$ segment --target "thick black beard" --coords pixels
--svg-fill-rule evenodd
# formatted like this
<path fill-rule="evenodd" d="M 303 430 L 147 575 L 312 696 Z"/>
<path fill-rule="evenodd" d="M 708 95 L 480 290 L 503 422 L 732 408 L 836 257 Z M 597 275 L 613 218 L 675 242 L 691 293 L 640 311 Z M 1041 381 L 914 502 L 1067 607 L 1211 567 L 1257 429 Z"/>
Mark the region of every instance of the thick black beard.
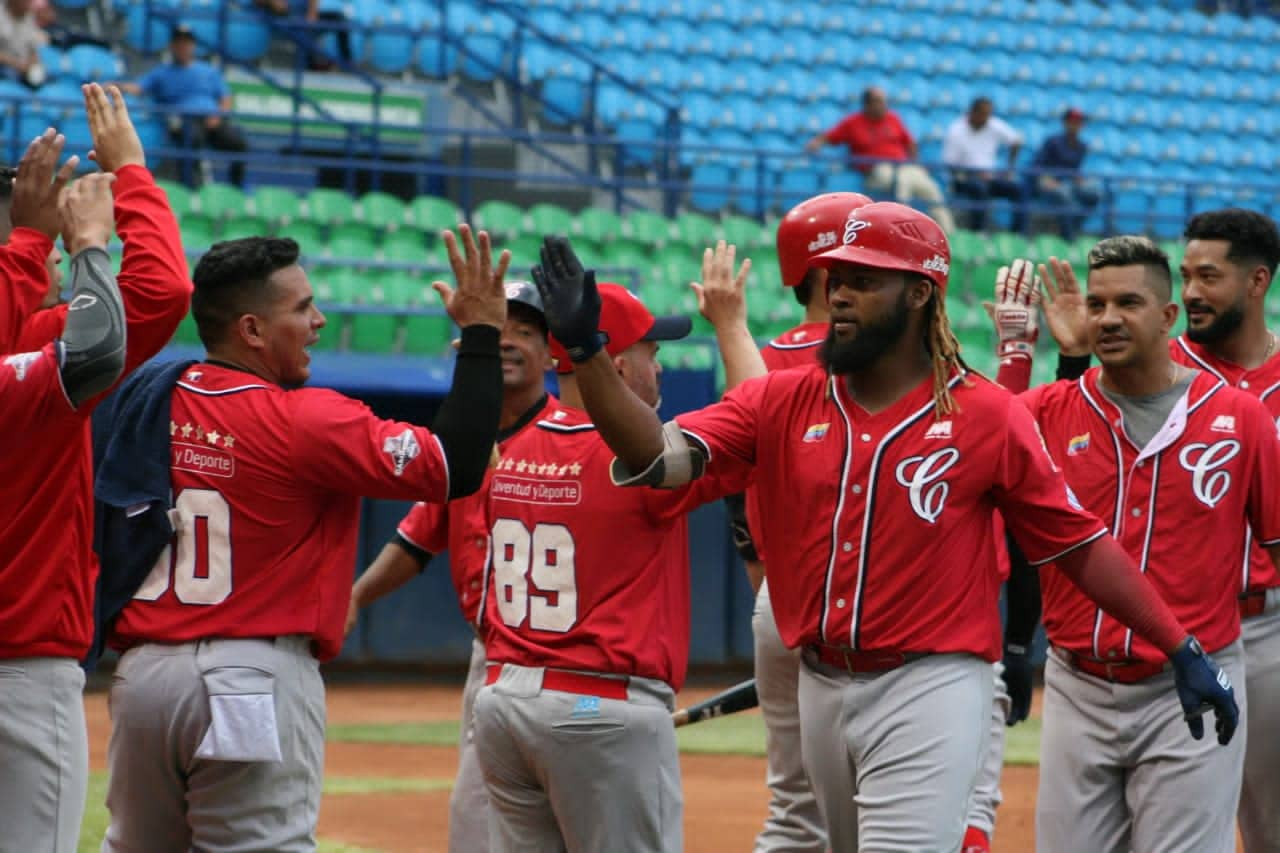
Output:
<path fill-rule="evenodd" d="M 829 330 L 818 354 L 821 363 L 833 374 L 842 375 L 859 372 L 868 368 L 900 340 L 908 325 L 909 311 L 905 291 L 889 315 L 873 324 L 860 326 L 854 338 L 848 341 L 842 341 L 836 338 L 833 327 Z"/>
<path fill-rule="evenodd" d="M 1225 340 L 1238 330 L 1243 325 L 1244 315 L 1243 308 L 1238 305 L 1233 305 L 1218 314 L 1208 326 L 1196 329 L 1188 325 L 1186 329 L 1186 334 L 1191 341 L 1201 344 L 1210 344 L 1219 343 Z"/>

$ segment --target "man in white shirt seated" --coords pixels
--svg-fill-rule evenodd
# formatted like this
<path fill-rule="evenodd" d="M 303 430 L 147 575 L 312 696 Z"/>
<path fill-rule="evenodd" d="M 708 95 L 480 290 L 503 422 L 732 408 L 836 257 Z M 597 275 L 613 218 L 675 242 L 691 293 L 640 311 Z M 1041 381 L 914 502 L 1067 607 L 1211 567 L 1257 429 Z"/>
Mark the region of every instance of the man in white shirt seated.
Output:
<path fill-rule="evenodd" d="M 948 128 L 943 145 L 943 162 L 951 169 L 954 195 L 962 201 L 955 205 L 963 210 L 960 215 L 961 225 L 978 231 L 986 227 L 989 200 L 994 197 L 1009 199 L 1013 204 L 1012 231 L 1023 231 L 1025 187 L 1015 173 L 1017 157 L 1023 142 L 1023 136 L 1001 119 L 993 116 L 993 103 L 988 97 L 977 97 L 971 104 L 967 114 L 956 119 Z M 1008 149 L 1007 166 L 1002 169 L 998 164 L 999 149 L 1003 145 Z"/>

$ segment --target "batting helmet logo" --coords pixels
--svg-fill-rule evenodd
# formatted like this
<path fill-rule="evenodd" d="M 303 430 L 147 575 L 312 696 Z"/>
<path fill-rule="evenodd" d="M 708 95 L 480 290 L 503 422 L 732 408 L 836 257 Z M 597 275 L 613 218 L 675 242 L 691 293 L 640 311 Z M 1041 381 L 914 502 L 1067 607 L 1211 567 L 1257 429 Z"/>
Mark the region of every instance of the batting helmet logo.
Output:
<path fill-rule="evenodd" d="M 925 456 L 913 456 L 903 459 L 896 468 L 895 475 L 898 483 L 907 489 L 910 506 L 915 514 L 929 524 L 935 524 L 942 512 L 949 493 L 949 484 L 941 479 L 959 460 L 960 454 L 956 448 L 948 447 Z"/>
<path fill-rule="evenodd" d="M 1240 453 L 1241 445 L 1237 439 L 1225 439 L 1212 445 L 1204 443 L 1192 443 L 1183 448 L 1179 455 L 1179 463 L 1192 474 L 1192 489 L 1195 496 L 1201 503 L 1213 509 L 1226 495 L 1231 485 L 1231 473 L 1220 469 Z"/>
<path fill-rule="evenodd" d="M 873 223 L 856 218 L 856 212 L 850 214 L 850 215 L 845 225 L 843 237 L 843 243 L 847 245 L 852 243 L 856 240 L 858 232 L 870 227 Z"/>

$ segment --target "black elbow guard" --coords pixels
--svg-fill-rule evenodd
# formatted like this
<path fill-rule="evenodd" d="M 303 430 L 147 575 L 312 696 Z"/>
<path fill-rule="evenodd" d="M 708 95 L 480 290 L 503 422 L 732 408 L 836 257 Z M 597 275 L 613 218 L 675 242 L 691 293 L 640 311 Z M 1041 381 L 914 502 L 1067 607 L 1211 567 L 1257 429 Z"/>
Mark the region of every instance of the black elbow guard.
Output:
<path fill-rule="evenodd" d="M 66 322 L 60 344 L 60 357 L 62 381 L 71 402 L 77 407 L 87 400 L 111 387 L 124 371 L 126 351 L 126 325 L 123 301 L 106 251 L 97 247 L 80 251 L 71 261 L 70 272 L 72 291 Z"/>

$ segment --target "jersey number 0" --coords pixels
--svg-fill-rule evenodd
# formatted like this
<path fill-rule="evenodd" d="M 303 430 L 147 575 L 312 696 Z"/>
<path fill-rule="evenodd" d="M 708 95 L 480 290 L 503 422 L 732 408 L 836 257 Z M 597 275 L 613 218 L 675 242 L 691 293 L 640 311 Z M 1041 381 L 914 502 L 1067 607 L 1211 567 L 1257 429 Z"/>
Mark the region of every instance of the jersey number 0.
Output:
<path fill-rule="evenodd" d="M 231 507 L 218 491 L 206 489 L 185 489 L 174 503 L 180 519 L 175 532 L 176 550 L 172 543 L 164 548 L 148 576 L 135 595 L 134 599 L 155 601 L 169 589 L 171 577 L 175 595 L 180 602 L 191 605 L 215 605 L 225 600 L 232 591 L 232 568 L 230 539 Z"/>
<path fill-rule="evenodd" d="M 499 518 L 492 528 L 492 560 L 498 608 L 504 623 L 513 628 L 520 627 L 528 616 L 529 628 L 564 633 L 574 625 L 577 615 L 577 597 L 575 567 L 575 543 L 571 532 L 565 525 L 540 523 L 530 531 L 520 520 Z"/>

